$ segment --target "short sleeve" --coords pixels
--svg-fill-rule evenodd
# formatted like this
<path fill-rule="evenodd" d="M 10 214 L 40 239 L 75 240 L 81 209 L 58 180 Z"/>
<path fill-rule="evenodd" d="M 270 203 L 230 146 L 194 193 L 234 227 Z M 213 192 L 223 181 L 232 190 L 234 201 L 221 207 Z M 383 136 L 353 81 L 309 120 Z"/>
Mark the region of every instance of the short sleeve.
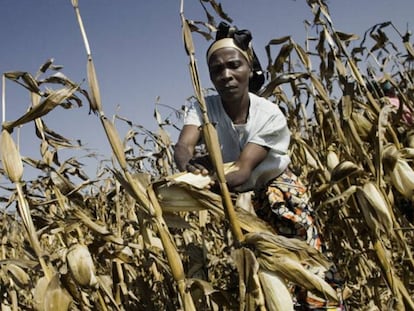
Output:
<path fill-rule="evenodd" d="M 249 143 L 250 142 L 266 147 L 280 154 L 287 154 L 290 142 L 290 132 L 288 128 L 286 119 L 282 113 L 282 112 L 271 115 L 263 124 L 262 127 L 256 129 L 256 130 L 249 139 Z"/>
<path fill-rule="evenodd" d="M 201 112 L 198 106 L 198 105 L 197 101 L 196 103 L 192 103 L 186 112 L 184 116 L 184 125 L 192 125 L 201 126 L 202 124 Z"/>

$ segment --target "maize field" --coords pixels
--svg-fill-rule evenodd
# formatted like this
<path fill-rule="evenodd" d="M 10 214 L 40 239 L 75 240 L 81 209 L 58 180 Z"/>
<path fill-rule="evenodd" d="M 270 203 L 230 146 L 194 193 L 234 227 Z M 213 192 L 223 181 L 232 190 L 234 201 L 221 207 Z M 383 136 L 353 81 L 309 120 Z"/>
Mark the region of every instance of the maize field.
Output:
<path fill-rule="evenodd" d="M 38 73 L 19 71 L 3 73 L 7 80 L 21 85 L 22 91 L 30 94 L 32 107 L 18 119 L 3 121 L 1 137 L 1 176 L 10 181 L 10 186 L 2 187 L 0 263 L 1 310 L 279 310 L 294 310 L 286 283 L 294 283 L 333 303 L 341 300 L 348 310 L 414 310 L 414 127 L 405 121 L 403 107 L 414 110 L 414 51 L 409 32 L 402 33 L 390 22 L 374 25 L 363 34 L 347 34 L 336 30 L 324 0 L 306 1 L 315 18 L 309 23 L 306 44 L 300 45 L 290 37 L 270 39 L 267 46 L 266 83 L 260 94 L 281 107 L 286 114 L 292 135 L 290 151 L 293 171 L 305 181 L 315 210 L 315 218 L 326 247 L 326 257 L 304 243 L 278 235 L 267 223 L 240 207 L 232 194 L 230 203 L 202 186 L 205 181 L 185 173 L 178 173 L 173 160 L 173 144 L 167 131 L 174 124 L 154 110 L 159 127 L 158 132 L 151 132 L 124 118 L 106 116 L 101 102 L 99 84 L 81 15 L 81 3 L 72 0 L 87 56 L 85 88 L 63 75 L 51 60 L 40 66 Z M 83 147 L 47 127 L 42 118 L 57 107 L 74 108 L 82 102 L 90 104 L 91 118 L 98 118 L 113 152 L 95 176 L 87 176 L 79 159 L 59 157 L 62 151 Z M 191 21 L 182 15 L 184 46 L 192 65 L 194 49 L 190 36 L 201 35 L 211 40 L 218 20 L 233 21 L 216 0 L 203 1 L 207 21 Z M 29 122 L 34 124 L 41 154 L 37 159 L 20 154 L 14 134 Z M 303 266 L 310 265 L 325 267 L 334 264 L 341 282 L 341 292 L 336 291 L 321 278 L 308 272 Z M 399 109 L 392 105 L 380 85 L 386 83 L 394 88 L 401 104 Z M 29 168 L 36 171 L 37 178 L 23 180 L 23 171 Z M 117 127 L 120 123 L 129 127 L 128 135 L 120 137 Z M 197 85 L 197 70 L 193 65 L 191 75 Z M 224 172 L 233 168 L 219 163 L 219 169 Z"/>

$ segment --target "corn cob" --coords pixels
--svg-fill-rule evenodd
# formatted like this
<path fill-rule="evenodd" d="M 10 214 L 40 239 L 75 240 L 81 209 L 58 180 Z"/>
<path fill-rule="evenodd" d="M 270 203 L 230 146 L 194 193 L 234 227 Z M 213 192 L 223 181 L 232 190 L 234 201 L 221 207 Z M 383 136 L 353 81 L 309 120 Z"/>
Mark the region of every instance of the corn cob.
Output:
<path fill-rule="evenodd" d="M 67 253 L 66 258 L 69 268 L 75 280 L 79 285 L 84 286 L 89 286 L 94 287 L 97 283 L 95 272 L 95 267 L 90 253 L 86 245 L 79 244 L 73 244 L 69 249 Z"/>

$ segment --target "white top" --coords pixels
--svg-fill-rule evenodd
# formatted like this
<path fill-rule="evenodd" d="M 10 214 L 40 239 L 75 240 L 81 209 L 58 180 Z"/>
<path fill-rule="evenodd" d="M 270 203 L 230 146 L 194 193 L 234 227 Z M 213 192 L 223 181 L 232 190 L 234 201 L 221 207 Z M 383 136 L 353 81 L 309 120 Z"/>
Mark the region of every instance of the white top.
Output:
<path fill-rule="evenodd" d="M 242 150 L 247 143 L 254 143 L 269 148 L 267 156 L 253 171 L 248 181 L 239 187 L 239 191 L 248 191 L 255 187 L 259 187 L 271 179 L 281 174 L 287 167 L 290 161 L 288 153 L 288 149 L 290 141 L 290 134 L 285 116 L 277 105 L 267 100 L 252 93 L 249 93 L 250 101 L 249 115 L 246 123 L 241 125 L 233 123 L 230 118 L 226 113 L 221 102 L 220 96 L 216 95 L 206 97 L 206 103 L 209 120 L 216 128 L 219 139 L 222 152 L 223 162 L 232 162 L 237 160 Z M 184 118 L 184 125 L 192 125 L 201 126 L 203 122 L 201 112 L 198 103 L 194 103 L 189 109 Z"/>

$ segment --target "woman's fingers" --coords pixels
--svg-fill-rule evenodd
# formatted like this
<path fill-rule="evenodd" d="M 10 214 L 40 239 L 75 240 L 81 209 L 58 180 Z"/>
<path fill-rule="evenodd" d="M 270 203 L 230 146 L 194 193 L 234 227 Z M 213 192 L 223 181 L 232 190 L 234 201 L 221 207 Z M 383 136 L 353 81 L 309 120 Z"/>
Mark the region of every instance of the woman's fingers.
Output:
<path fill-rule="evenodd" d="M 194 161 L 190 161 L 187 165 L 186 168 L 188 172 L 191 172 L 195 174 L 209 175 L 209 170 L 207 169 L 201 164 Z"/>

